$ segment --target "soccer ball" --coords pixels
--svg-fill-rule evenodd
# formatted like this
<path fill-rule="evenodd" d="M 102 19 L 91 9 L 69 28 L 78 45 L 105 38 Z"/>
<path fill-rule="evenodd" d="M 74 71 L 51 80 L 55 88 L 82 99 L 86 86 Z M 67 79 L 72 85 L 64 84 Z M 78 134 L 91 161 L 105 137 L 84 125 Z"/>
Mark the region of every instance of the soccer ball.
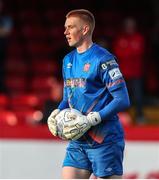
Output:
<path fill-rule="evenodd" d="M 71 121 L 75 120 L 77 116 L 81 115 L 83 114 L 79 111 L 75 109 L 72 109 L 69 108 L 65 109 L 61 111 L 60 112 L 55 118 L 57 122 L 57 126 L 58 136 L 63 139 L 65 139 L 65 137 L 63 135 L 63 127 L 65 126 Z M 72 116 L 72 114 L 70 117 L 70 113 L 74 113 L 76 115 Z"/>

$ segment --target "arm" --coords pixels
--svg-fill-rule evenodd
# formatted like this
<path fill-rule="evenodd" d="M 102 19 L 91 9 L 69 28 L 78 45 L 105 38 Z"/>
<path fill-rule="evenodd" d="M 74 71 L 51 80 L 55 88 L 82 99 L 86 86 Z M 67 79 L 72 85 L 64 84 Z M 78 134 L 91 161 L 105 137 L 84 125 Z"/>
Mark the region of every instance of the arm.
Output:
<path fill-rule="evenodd" d="M 58 108 L 58 109 L 62 110 L 66 108 L 70 108 L 69 107 L 68 101 L 64 100 L 62 100 L 59 105 Z"/>
<path fill-rule="evenodd" d="M 65 83 L 66 85 L 65 81 L 66 83 L 65 70 L 64 65 L 65 67 L 64 62 L 63 60 L 63 66 L 62 73 L 64 82 L 63 87 L 64 85 L 63 90 L 63 98 L 58 107 L 59 110 L 62 110 L 66 108 L 69 108 L 68 99 L 67 93 L 67 89 Z"/>
<path fill-rule="evenodd" d="M 57 109 L 53 110 L 49 117 L 48 118 L 48 126 L 51 133 L 55 136 L 59 135 L 58 134 L 57 129 L 57 122 L 55 118 L 60 112 L 62 110 L 69 107 L 67 99 L 67 90 L 65 86 L 65 84 L 64 82 L 63 94 L 63 99 L 60 103 Z M 64 71 L 63 69 L 63 78 L 65 83 L 65 79 Z"/>
<path fill-rule="evenodd" d="M 67 94 L 67 90 L 65 86 L 65 82 L 64 82 L 63 95 L 63 99 L 60 103 L 58 107 L 58 109 L 62 110 L 66 108 L 69 108 L 68 99 Z M 65 81 L 65 79 L 63 80 Z M 63 74 L 64 74 L 64 73 L 63 72 Z"/>
<path fill-rule="evenodd" d="M 130 106 L 129 96 L 128 95 L 127 88 L 125 87 L 120 87 L 110 92 L 113 98 L 111 102 L 100 111 L 99 112 L 100 115 L 102 120 L 107 119 L 112 116 L 118 113 L 119 112 L 124 110 Z"/>

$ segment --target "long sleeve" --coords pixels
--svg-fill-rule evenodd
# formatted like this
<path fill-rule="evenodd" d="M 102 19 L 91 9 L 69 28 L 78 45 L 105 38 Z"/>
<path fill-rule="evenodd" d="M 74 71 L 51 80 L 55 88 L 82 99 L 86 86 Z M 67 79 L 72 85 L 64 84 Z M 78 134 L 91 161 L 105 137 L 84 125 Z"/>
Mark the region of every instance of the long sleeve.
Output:
<path fill-rule="evenodd" d="M 59 105 L 58 108 L 58 109 L 62 110 L 66 108 L 70 108 L 69 107 L 68 101 L 64 100 L 62 100 Z"/>
<path fill-rule="evenodd" d="M 126 87 L 120 87 L 110 92 L 113 98 L 111 102 L 104 107 L 106 108 L 104 108 L 100 111 L 99 112 L 102 119 L 107 119 L 112 116 L 118 113 L 119 112 L 124 110 L 130 106 L 130 102 L 128 94 L 127 89 Z"/>

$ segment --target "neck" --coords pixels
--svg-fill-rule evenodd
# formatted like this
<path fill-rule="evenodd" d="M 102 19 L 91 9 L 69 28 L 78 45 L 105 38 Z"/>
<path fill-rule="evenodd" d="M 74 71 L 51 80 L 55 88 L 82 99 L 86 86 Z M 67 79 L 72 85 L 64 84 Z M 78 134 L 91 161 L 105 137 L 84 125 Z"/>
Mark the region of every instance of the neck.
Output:
<path fill-rule="evenodd" d="M 93 39 L 88 39 L 90 40 L 85 41 L 79 46 L 77 48 L 78 53 L 83 53 L 84 52 L 91 47 L 93 43 L 92 40 Z"/>

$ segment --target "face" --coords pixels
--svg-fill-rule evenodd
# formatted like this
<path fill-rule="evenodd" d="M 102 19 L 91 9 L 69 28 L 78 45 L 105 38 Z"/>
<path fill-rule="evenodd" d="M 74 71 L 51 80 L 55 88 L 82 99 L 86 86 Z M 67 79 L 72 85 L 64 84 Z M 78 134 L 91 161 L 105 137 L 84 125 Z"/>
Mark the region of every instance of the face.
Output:
<path fill-rule="evenodd" d="M 85 30 L 86 32 L 86 26 L 82 20 L 80 18 L 76 17 L 70 17 L 66 19 L 65 24 L 65 28 L 64 35 L 65 35 L 68 42 L 69 46 L 73 47 L 73 46 L 77 48 L 78 46 L 79 48 L 80 44 L 81 46 L 84 39 L 84 37 L 86 33 Z"/>

